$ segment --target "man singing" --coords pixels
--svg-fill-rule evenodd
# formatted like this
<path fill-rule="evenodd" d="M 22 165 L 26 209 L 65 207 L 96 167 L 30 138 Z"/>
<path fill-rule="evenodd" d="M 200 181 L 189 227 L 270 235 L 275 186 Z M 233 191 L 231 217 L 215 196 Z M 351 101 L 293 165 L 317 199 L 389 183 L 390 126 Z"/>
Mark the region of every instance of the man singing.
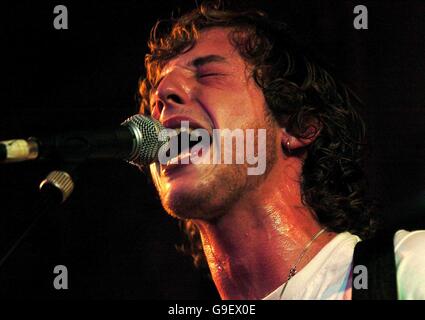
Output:
<path fill-rule="evenodd" d="M 153 30 L 149 44 L 150 52 L 145 59 L 147 75 L 140 84 L 141 113 L 149 114 L 168 128 L 180 128 L 181 121 L 188 121 L 191 130 L 204 129 L 212 138 L 223 139 L 223 135 L 213 135 L 213 131 L 255 130 L 255 138 L 245 142 L 246 150 L 252 141 L 254 150 L 265 153 L 265 170 L 260 174 L 250 174 L 248 169 L 253 166 L 247 162 L 218 163 L 213 160 L 213 146 L 196 154 L 207 161 L 200 163 L 152 163 L 150 171 L 164 208 L 172 216 L 182 220 L 191 236 L 195 262 L 206 258 L 214 282 L 222 299 L 352 299 L 353 253 L 358 242 L 371 237 L 375 230 L 375 219 L 370 207 L 364 199 L 364 186 L 362 166 L 362 148 L 364 144 L 364 123 L 355 109 L 356 99 L 350 91 L 336 80 L 320 61 L 298 44 L 284 25 L 269 20 L 265 14 L 257 11 L 236 12 L 204 5 L 174 21 L 170 30 L 161 33 L 159 25 Z M 399 231 L 394 236 L 394 243 L 398 299 L 425 299 L 425 231 Z M 266 143 L 257 138 L 261 128 L 266 130 Z M 229 151 L 221 145 L 222 154 Z M 237 150 L 234 143 L 230 151 Z"/>

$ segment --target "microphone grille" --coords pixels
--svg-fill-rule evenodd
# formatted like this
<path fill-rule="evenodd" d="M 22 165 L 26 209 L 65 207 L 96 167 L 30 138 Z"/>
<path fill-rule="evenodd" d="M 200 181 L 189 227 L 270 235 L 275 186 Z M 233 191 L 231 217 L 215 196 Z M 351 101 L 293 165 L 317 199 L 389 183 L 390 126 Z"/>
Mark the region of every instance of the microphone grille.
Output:
<path fill-rule="evenodd" d="M 164 128 L 160 122 L 152 118 L 138 114 L 132 116 L 123 122 L 122 125 L 128 126 L 135 136 L 135 141 L 132 153 L 128 160 L 132 164 L 139 166 L 143 166 L 148 165 L 157 160 L 158 153 L 161 146 L 168 142 L 168 138 L 165 132 Z"/>

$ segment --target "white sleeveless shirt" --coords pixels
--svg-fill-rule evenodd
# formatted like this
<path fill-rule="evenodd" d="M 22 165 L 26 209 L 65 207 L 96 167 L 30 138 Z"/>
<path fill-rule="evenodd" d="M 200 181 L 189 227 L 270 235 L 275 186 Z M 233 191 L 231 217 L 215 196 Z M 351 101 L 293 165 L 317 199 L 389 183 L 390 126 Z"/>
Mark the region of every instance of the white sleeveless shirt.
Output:
<path fill-rule="evenodd" d="M 338 300 L 351 299 L 351 281 L 349 281 L 352 265 L 354 248 L 360 238 L 347 232 L 339 234 L 326 245 L 322 249 L 306 266 L 290 279 L 281 299 L 286 300 Z M 398 299 L 425 299 L 425 229 L 411 232 L 400 230 L 394 235 L 394 246 L 397 271 Z M 283 284 L 266 296 L 263 300 L 279 300 Z"/>

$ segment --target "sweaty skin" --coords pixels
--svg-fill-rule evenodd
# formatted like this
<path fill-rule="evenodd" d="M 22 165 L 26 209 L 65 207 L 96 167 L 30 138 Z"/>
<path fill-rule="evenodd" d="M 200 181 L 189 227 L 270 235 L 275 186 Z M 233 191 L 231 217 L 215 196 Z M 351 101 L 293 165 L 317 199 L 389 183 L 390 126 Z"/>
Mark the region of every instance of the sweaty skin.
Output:
<path fill-rule="evenodd" d="M 285 131 L 270 114 L 263 93 L 250 75 L 250 68 L 229 41 L 229 30 L 224 28 L 212 28 L 202 32 L 193 48 L 169 61 L 160 72 L 160 81 L 151 99 L 152 115 L 166 126 L 175 126 L 177 121 L 186 120 L 210 131 L 214 129 L 254 129 L 263 128 L 267 130 L 266 160 L 267 166 L 264 174 L 257 176 L 247 175 L 247 164 L 227 164 L 183 165 L 171 168 L 155 163 L 151 165 L 151 173 L 164 207 L 170 215 L 183 219 L 192 219 L 200 230 L 203 246 L 213 279 L 222 299 L 261 299 L 286 281 L 289 271 L 306 245 L 321 228 L 313 212 L 302 203 L 300 186 L 303 156 L 294 156 L 283 153 L 282 148 L 289 141 L 291 149 L 301 148 L 312 142 L 316 136 L 306 139 L 297 139 Z M 312 259 L 336 234 L 326 231 L 313 244 L 298 266 L 298 271 Z"/>

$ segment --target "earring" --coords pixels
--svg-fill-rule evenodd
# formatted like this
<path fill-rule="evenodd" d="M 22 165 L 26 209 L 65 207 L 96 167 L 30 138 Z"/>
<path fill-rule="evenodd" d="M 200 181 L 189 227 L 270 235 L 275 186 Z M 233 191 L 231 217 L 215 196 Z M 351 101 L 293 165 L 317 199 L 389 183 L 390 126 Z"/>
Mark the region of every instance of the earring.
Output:
<path fill-rule="evenodd" d="M 290 140 L 288 139 L 286 143 L 286 147 L 287 147 L 288 154 L 291 154 L 290 144 Z"/>

